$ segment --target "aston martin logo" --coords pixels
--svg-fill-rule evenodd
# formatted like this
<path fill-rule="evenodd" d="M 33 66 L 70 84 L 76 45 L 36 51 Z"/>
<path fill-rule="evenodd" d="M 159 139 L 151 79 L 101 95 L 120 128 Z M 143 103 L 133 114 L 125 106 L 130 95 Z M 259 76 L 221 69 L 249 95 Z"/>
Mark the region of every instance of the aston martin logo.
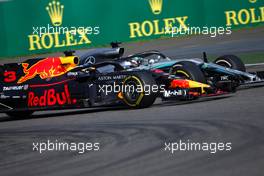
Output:
<path fill-rule="evenodd" d="M 53 0 L 54 1 L 50 2 L 46 8 L 46 10 L 47 10 L 52 23 L 55 26 L 60 26 L 62 24 L 63 12 L 64 7 L 59 1 Z"/>
<path fill-rule="evenodd" d="M 153 14 L 157 15 L 161 13 L 162 12 L 163 0 L 148 0 L 152 11 L 153 13 Z"/>

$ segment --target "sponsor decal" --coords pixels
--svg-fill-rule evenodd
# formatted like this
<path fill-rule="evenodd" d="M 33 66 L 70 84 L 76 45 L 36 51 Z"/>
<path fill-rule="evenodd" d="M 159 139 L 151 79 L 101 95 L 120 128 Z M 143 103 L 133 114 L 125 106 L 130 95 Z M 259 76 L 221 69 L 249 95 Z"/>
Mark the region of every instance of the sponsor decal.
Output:
<path fill-rule="evenodd" d="M 51 21 L 54 26 L 60 26 L 62 24 L 62 20 L 63 16 L 64 5 L 61 5 L 59 1 L 52 1 L 54 2 L 50 2 L 46 8 L 47 11 L 50 17 Z"/>
<path fill-rule="evenodd" d="M 100 81 L 117 80 L 122 80 L 128 76 L 129 75 L 111 75 L 113 76 L 110 75 L 108 76 L 99 76 L 98 79 Z"/>
<path fill-rule="evenodd" d="M 131 22 L 128 24 L 129 28 L 130 34 L 129 38 L 134 38 L 149 37 L 155 35 L 164 35 L 168 33 L 167 29 L 171 29 L 175 27 L 184 31 L 188 29 L 188 21 L 189 17 L 187 16 L 180 16 L 178 17 L 172 17 L 161 19 L 147 20 L 139 22 Z M 163 5 L 163 0 L 148 0 L 151 10 L 154 15 L 158 15 L 161 14 Z"/>
<path fill-rule="evenodd" d="M 157 15 L 161 13 L 162 11 L 163 0 L 149 0 L 149 3 L 153 14 Z"/>
<path fill-rule="evenodd" d="M 13 86 L 5 87 L 4 85 L 3 90 L 4 91 L 14 91 L 27 90 L 29 86 L 27 85 L 23 85 L 19 86 Z"/>
<path fill-rule="evenodd" d="M 168 33 L 169 31 L 166 29 L 173 29 L 171 28 L 176 27 L 179 29 L 183 30 L 187 30 L 188 28 L 188 26 L 187 21 L 189 17 L 187 16 L 184 16 L 180 17 L 176 17 L 160 19 L 151 20 L 153 21 L 148 20 L 141 22 L 133 22 L 129 23 L 130 35 L 129 37 L 132 38 L 148 37 L 154 35 L 164 35 Z"/>
<path fill-rule="evenodd" d="M 35 78 L 38 74 L 41 79 L 46 79 L 55 77 L 60 76 L 64 74 L 72 69 L 77 65 L 73 63 L 71 63 L 63 64 L 63 58 L 57 57 L 53 58 L 47 58 L 40 61 L 39 61 L 30 67 L 28 69 L 29 64 L 27 63 L 22 63 L 23 68 L 23 72 L 26 74 L 20 78 L 17 83 L 20 84 L 26 81 Z"/>
<path fill-rule="evenodd" d="M 174 96 L 186 96 L 187 95 L 187 91 L 185 90 L 165 90 L 163 94 L 164 96 L 164 97 L 168 98 Z"/>
<path fill-rule="evenodd" d="M 28 35 L 29 43 L 29 50 L 31 51 L 45 49 L 56 48 L 60 48 L 70 46 L 87 45 L 92 43 L 88 37 L 89 33 L 86 32 L 88 31 L 82 30 L 75 30 L 77 29 L 70 31 L 69 32 L 67 27 L 61 27 L 63 21 L 64 5 L 63 5 L 58 1 L 54 0 L 48 4 L 46 8 L 48 15 L 53 26 L 57 27 L 60 26 L 59 29 L 63 28 L 63 31 L 67 31 L 62 34 L 59 33 L 61 32 L 48 33 L 44 33 L 44 34 L 40 36 L 37 34 Z M 51 28 L 53 27 L 48 27 Z"/>
<path fill-rule="evenodd" d="M 263 23 L 264 21 L 264 7 L 259 7 L 257 8 L 254 7 L 250 8 L 237 10 L 233 10 L 225 11 L 226 21 L 226 25 L 228 26 L 249 25 L 247 24 Z M 257 3 L 258 0 L 249 0 L 249 3 L 253 4 Z"/>
<path fill-rule="evenodd" d="M 73 32 L 69 31 L 66 32 L 61 35 L 58 33 L 46 33 L 41 36 L 40 36 L 36 34 L 30 35 L 28 36 L 29 40 L 29 49 L 30 51 L 37 50 L 55 48 L 59 48 L 71 46 L 75 46 L 89 44 L 93 43 L 89 40 L 88 36 L 89 35 L 84 32 L 86 31 L 78 30 L 77 31 L 78 36 L 74 34 L 74 30 Z"/>
<path fill-rule="evenodd" d="M 10 98 L 19 99 L 23 97 L 20 96 L 13 96 Z"/>
<path fill-rule="evenodd" d="M 7 99 L 11 97 L 9 96 L 8 96 L 1 94 L 0 98 L 3 99 Z"/>
<path fill-rule="evenodd" d="M 59 92 L 52 88 L 50 89 L 44 90 L 43 94 L 41 95 L 36 95 L 36 93 L 32 91 L 31 90 L 28 94 L 28 107 L 43 107 L 48 106 L 63 105 L 67 105 L 76 104 L 76 99 L 73 99 L 71 98 L 69 90 L 68 85 L 64 85 L 64 90 L 61 92 Z"/>
<path fill-rule="evenodd" d="M 221 77 L 221 81 L 228 81 L 229 80 L 229 76 L 221 76 L 220 79 Z"/>
<path fill-rule="evenodd" d="M 85 59 L 84 64 L 95 64 L 96 60 L 94 56 L 89 56 Z"/>

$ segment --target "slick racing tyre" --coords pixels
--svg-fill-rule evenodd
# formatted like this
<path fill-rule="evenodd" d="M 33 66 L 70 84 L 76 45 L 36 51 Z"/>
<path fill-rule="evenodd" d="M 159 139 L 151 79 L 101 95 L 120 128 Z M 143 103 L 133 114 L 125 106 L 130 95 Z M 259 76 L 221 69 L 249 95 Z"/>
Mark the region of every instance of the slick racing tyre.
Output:
<path fill-rule="evenodd" d="M 199 66 L 192 62 L 188 61 L 182 61 L 177 63 L 171 68 L 170 73 L 172 75 L 174 75 L 184 79 L 187 79 L 195 81 L 202 83 L 206 83 L 206 81 L 205 77 L 203 73 L 199 67 Z"/>
<path fill-rule="evenodd" d="M 245 65 L 244 64 L 240 58 L 234 55 L 225 55 L 223 56 L 222 56 L 218 58 L 214 61 L 214 63 L 225 67 L 237 70 L 244 72 L 246 71 Z"/>
<path fill-rule="evenodd" d="M 33 111 L 15 111 L 11 112 L 6 112 L 6 114 L 10 117 L 15 119 L 18 118 L 27 118 L 31 116 L 33 116 L 31 115 L 35 112 Z"/>
<path fill-rule="evenodd" d="M 123 88 L 122 94 L 123 98 L 123 102 L 130 107 L 135 108 L 146 108 L 152 105 L 156 99 L 157 95 L 157 92 L 153 92 L 153 91 L 152 87 L 157 86 L 155 81 L 151 74 L 152 73 L 144 72 L 144 73 L 132 75 L 124 79 L 123 84 Z"/>

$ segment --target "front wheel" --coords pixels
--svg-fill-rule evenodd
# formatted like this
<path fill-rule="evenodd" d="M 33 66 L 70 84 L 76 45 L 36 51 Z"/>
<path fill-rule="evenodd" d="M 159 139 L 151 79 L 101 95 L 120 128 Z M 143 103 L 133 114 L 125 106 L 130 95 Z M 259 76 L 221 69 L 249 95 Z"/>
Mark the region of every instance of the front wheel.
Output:
<path fill-rule="evenodd" d="M 195 81 L 202 83 L 206 83 L 206 79 L 204 75 L 204 74 L 199 67 L 199 66 L 194 63 L 190 61 L 182 61 L 177 63 L 171 68 L 170 73 L 172 75 L 174 75 L 183 79 L 187 79 Z"/>
<path fill-rule="evenodd" d="M 123 84 L 122 98 L 124 103 L 130 107 L 135 108 L 146 108 L 152 105 L 155 101 L 157 96 L 157 92 L 155 92 L 153 88 L 156 87 L 155 89 L 157 90 L 157 85 L 151 73 L 142 73 L 129 76 L 128 77 L 124 79 Z"/>
<path fill-rule="evenodd" d="M 240 58 L 234 55 L 225 55 L 223 56 L 222 56 L 218 58 L 214 61 L 214 63 L 225 67 L 228 68 L 234 69 L 237 70 L 244 72 L 246 72 L 246 68 L 245 65 Z"/>

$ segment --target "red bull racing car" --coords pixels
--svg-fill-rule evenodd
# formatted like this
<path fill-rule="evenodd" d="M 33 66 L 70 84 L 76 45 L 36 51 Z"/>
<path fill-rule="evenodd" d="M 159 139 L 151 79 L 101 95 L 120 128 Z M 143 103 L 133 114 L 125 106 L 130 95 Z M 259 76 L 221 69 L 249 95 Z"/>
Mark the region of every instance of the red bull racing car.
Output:
<path fill-rule="evenodd" d="M 143 108 L 151 106 L 157 97 L 161 97 L 165 100 L 170 99 L 187 99 L 192 100 L 204 95 L 221 94 L 220 90 L 212 89 L 209 85 L 189 80 L 173 77 L 165 73 L 153 72 L 145 70 L 133 71 L 125 70 L 118 62 L 108 62 L 94 63 L 93 57 L 81 59 L 69 52 L 65 52 L 65 56 L 61 57 L 51 57 L 27 60 L 22 63 L 15 63 L 5 64 L 0 66 L 0 111 L 5 113 L 13 117 L 25 117 L 31 115 L 34 111 L 60 109 L 83 108 L 103 106 L 122 105 L 133 108 Z M 108 52 L 103 52 L 102 57 L 111 57 L 116 54 L 122 55 L 122 48 L 117 50 Z"/>

